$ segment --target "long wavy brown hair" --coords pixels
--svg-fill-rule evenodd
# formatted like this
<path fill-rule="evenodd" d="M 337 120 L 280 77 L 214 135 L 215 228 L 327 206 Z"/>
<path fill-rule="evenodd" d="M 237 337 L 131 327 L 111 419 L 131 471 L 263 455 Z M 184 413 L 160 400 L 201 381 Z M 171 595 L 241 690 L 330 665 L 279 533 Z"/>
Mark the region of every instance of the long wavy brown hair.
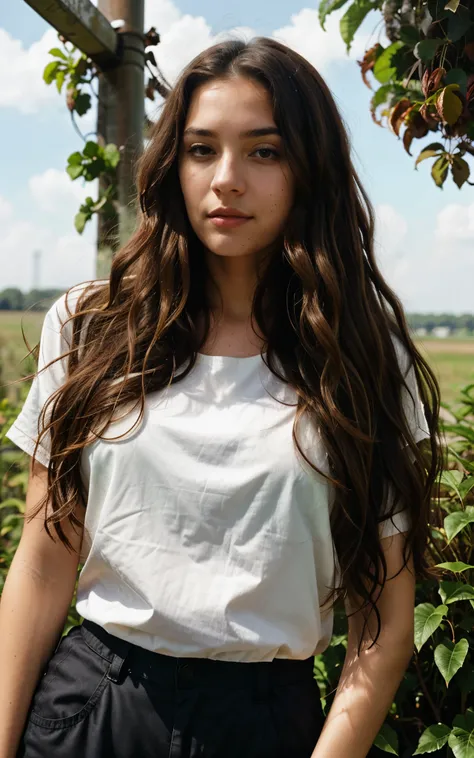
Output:
<path fill-rule="evenodd" d="M 203 247 L 187 219 L 177 166 L 183 128 L 194 89 L 205 81 L 239 75 L 258 82 L 267 89 L 296 185 L 295 202 L 279 247 L 259 275 L 251 312 L 265 340 L 267 367 L 297 392 L 293 442 L 309 465 L 329 480 L 335 489 L 330 524 L 341 578 L 320 605 L 353 595 L 377 617 L 377 638 L 382 627 L 376 600 L 387 579 L 387 567 L 378 533 L 380 521 L 405 507 L 411 520 L 403 555 L 404 567 L 411 555 L 418 579 L 434 576 L 428 560 L 430 505 L 436 478 L 442 466 L 438 425 L 440 394 L 436 377 L 412 341 L 401 302 L 381 274 L 374 253 L 374 212 L 351 161 L 349 139 L 332 95 L 318 72 L 301 55 L 272 39 L 256 37 L 248 43 L 231 39 L 204 50 L 186 67 L 164 103 L 138 167 L 137 187 L 140 204 L 136 232 L 114 257 L 109 278 L 86 287 L 66 322 L 73 321 L 71 349 L 67 353 L 67 379 L 46 404 L 52 415 L 42 434 L 51 433 L 51 456 L 47 472 L 52 513 L 44 520 L 47 533 L 51 523 L 63 543 L 72 548 L 60 524 L 67 516 L 74 525 L 81 524 L 73 512 L 77 503 L 87 504 L 79 466 L 81 451 L 93 435 L 100 437 L 118 409 L 130 405 L 141 408 L 137 423 L 143 418 L 145 396 L 187 376 L 210 332 L 210 312 L 206 284 L 208 280 Z M 415 443 L 401 403 L 405 379 L 394 348 L 394 339 L 399 339 L 413 365 L 431 436 L 425 446 Z M 296 430 L 303 413 L 318 427 L 328 455 L 329 474 L 319 470 L 300 447 Z M 389 489 L 395 498 L 387 511 Z"/>

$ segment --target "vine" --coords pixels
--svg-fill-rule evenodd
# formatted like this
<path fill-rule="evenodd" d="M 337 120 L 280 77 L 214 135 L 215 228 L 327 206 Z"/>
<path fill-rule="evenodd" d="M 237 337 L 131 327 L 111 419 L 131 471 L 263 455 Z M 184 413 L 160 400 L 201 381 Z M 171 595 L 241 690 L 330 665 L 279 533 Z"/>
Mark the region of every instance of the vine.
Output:
<path fill-rule="evenodd" d="M 118 168 L 121 157 L 121 147 L 112 143 L 101 144 L 95 131 L 84 135 L 77 124 L 76 117 L 82 117 L 92 108 L 92 97 L 98 98 L 93 85 L 101 72 L 94 63 L 63 36 L 57 35 L 63 48 L 55 47 L 48 52 L 54 59 L 44 67 L 43 78 L 47 85 L 55 84 L 59 94 L 65 87 L 66 103 L 74 129 L 84 142 L 83 148 L 74 152 L 68 157 L 66 170 L 72 181 L 77 180 L 80 176 L 86 183 L 101 179 L 97 199 L 87 196 L 75 216 L 74 222 L 77 233 L 82 234 L 87 223 L 100 211 L 102 218 L 114 218 L 118 212 Z M 160 36 L 152 26 L 144 36 L 144 42 L 146 51 L 145 64 L 149 75 L 144 94 L 148 99 L 154 100 L 156 91 L 163 99 L 167 96 L 170 86 L 163 76 L 158 66 L 153 51 L 146 48 L 159 44 Z M 145 127 L 151 123 L 146 118 Z"/>

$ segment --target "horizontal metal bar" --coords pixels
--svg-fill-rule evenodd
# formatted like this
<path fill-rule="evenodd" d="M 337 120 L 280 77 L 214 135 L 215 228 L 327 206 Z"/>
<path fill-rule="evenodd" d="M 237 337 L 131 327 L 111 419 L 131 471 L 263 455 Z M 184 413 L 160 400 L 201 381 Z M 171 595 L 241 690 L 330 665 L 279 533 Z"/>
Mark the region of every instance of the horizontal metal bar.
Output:
<path fill-rule="evenodd" d="M 118 36 L 114 29 L 102 13 L 88 0 L 24 0 L 31 7 L 62 35 L 100 66 L 106 66 L 118 61 Z"/>

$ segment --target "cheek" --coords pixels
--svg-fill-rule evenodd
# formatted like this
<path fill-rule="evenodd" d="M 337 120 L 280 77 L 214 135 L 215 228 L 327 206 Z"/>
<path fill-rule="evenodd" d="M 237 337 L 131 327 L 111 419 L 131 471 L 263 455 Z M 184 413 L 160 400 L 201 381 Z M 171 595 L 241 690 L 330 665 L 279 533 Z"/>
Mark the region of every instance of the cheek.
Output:
<path fill-rule="evenodd" d="M 276 177 L 272 185 L 272 190 L 266 195 L 266 208 L 269 217 L 273 217 L 274 223 L 278 218 L 281 222 L 282 218 L 286 217 L 290 211 L 293 203 L 293 197 L 294 191 L 291 183 L 287 181 L 284 177 L 282 179 L 281 174 Z"/>
<path fill-rule="evenodd" d="M 182 191 L 188 211 L 192 209 L 196 209 L 200 203 L 205 192 L 205 184 L 203 181 L 202 177 L 199 173 L 188 168 L 184 168 L 180 173 L 179 177 Z"/>

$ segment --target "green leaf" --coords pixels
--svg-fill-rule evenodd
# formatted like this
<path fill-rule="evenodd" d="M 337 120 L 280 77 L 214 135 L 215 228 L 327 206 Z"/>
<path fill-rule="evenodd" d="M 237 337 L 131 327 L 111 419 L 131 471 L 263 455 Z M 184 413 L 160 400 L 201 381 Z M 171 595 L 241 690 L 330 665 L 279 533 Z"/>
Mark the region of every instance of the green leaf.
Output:
<path fill-rule="evenodd" d="M 461 531 L 470 524 L 474 523 L 474 506 L 466 506 L 465 511 L 457 511 L 445 517 L 444 522 L 444 528 L 446 532 L 448 543 Z"/>
<path fill-rule="evenodd" d="M 448 609 L 446 605 L 440 605 L 436 607 L 429 603 L 424 603 L 417 605 L 414 612 L 415 628 L 415 643 L 418 653 L 427 640 L 439 626 L 444 616 L 448 613 Z"/>
<path fill-rule="evenodd" d="M 459 89 L 459 84 L 448 84 L 439 94 L 437 98 L 437 106 L 438 110 L 441 114 L 444 121 L 452 126 L 458 120 L 463 110 L 463 104 L 461 98 L 456 93 Z"/>
<path fill-rule="evenodd" d="M 461 499 L 459 490 L 459 486 L 464 477 L 463 473 L 455 469 L 451 470 L 445 470 L 441 471 L 437 481 L 442 484 L 446 487 L 451 491 L 455 491 L 459 498 Z M 441 157 L 445 160 L 445 155 Z"/>
<path fill-rule="evenodd" d="M 435 662 L 445 681 L 447 688 L 452 678 L 462 666 L 469 650 L 469 643 L 467 639 L 462 638 L 455 644 L 450 640 L 446 640 L 435 648 L 434 655 Z"/>
<path fill-rule="evenodd" d="M 427 728 L 420 737 L 416 751 L 415 751 L 412 756 L 433 752 L 442 748 L 447 742 L 452 729 L 441 722 Z"/>
<path fill-rule="evenodd" d="M 66 170 L 71 179 L 74 180 L 76 179 L 83 174 L 84 168 L 82 165 L 76 165 L 72 164 L 72 165 L 67 166 Z"/>
<path fill-rule="evenodd" d="M 67 58 L 65 54 L 60 49 L 56 47 L 49 50 L 49 54 L 62 59 L 62 60 L 67 61 Z"/>
<path fill-rule="evenodd" d="M 91 104 L 91 96 L 86 93 L 80 93 L 76 98 L 74 108 L 78 115 L 81 116 L 85 114 L 90 108 Z"/>
<path fill-rule="evenodd" d="M 46 65 L 43 74 L 43 78 L 47 85 L 52 83 L 56 77 L 56 74 L 60 66 L 60 61 L 53 61 Z"/>
<path fill-rule="evenodd" d="M 60 93 L 62 89 L 65 79 L 66 74 L 65 70 L 60 70 L 57 72 L 56 79 L 56 84 L 58 93 Z"/>
<path fill-rule="evenodd" d="M 431 61 L 434 57 L 438 49 L 442 43 L 442 40 L 438 39 L 424 39 L 417 43 L 414 49 L 414 54 L 416 58 L 426 63 Z"/>
<path fill-rule="evenodd" d="M 454 602 L 464 600 L 474 600 L 474 587 L 468 584 L 461 582 L 440 581 L 439 594 L 443 603 L 447 605 Z"/>
<path fill-rule="evenodd" d="M 403 25 L 400 27 L 399 34 L 400 40 L 405 43 L 409 47 L 414 47 L 420 40 L 420 36 L 418 28 L 410 25 Z"/>
<path fill-rule="evenodd" d="M 458 714 L 453 721 L 453 728 L 448 739 L 448 745 L 452 750 L 456 758 L 473 758 L 474 754 L 474 711 L 469 707 L 463 716 Z"/>
<path fill-rule="evenodd" d="M 404 47 L 404 43 L 400 41 L 397 41 L 385 49 L 379 56 L 374 64 L 373 73 L 374 77 L 382 84 L 386 83 L 396 74 L 397 69 L 393 61 L 395 55 Z"/>
<path fill-rule="evenodd" d="M 464 499 L 469 492 L 474 488 L 474 476 L 469 476 L 463 480 L 459 486 L 459 491 L 462 498 Z"/>
<path fill-rule="evenodd" d="M 437 564 L 436 563 L 436 567 L 445 569 L 453 572 L 454 573 L 461 573 L 468 569 L 474 569 L 474 565 L 472 565 L 459 561 L 454 562 L 448 562 Z"/>
<path fill-rule="evenodd" d="M 92 158 L 96 157 L 99 153 L 100 149 L 98 143 L 93 141 L 87 141 L 85 146 L 83 150 L 83 154 L 88 158 Z"/>
<path fill-rule="evenodd" d="M 373 745 L 378 748 L 390 754 L 399 755 L 398 750 L 398 738 L 396 733 L 386 722 L 382 726 L 375 739 Z"/>
<path fill-rule="evenodd" d="M 440 155 L 438 150 L 430 150 L 426 148 L 420 152 L 420 153 L 415 163 L 416 167 L 419 163 L 428 158 L 429 158 Z"/>
<path fill-rule="evenodd" d="M 105 160 L 108 165 L 115 169 L 120 161 L 120 152 L 116 145 L 112 143 L 110 143 L 105 146 L 103 151 Z"/>
<path fill-rule="evenodd" d="M 446 178 L 448 172 L 449 166 L 449 162 L 446 157 L 443 155 L 435 161 L 432 167 L 431 172 L 432 177 L 438 187 L 442 187 Z"/>
<path fill-rule="evenodd" d="M 85 226 L 87 222 L 90 218 L 90 214 L 87 214 L 81 211 L 76 214 L 74 221 L 75 227 L 78 233 L 81 234 L 83 233 Z"/>
<path fill-rule="evenodd" d="M 346 52 L 349 53 L 355 34 L 369 12 L 375 8 L 374 3 L 370 0 L 354 0 L 340 21 L 340 32 L 343 39 L 346 44 Z"/>
<path fill-rule="evenodd" d="M 99 177 L 99 175 L 103 172 L 105 168 L 105 164 L 102 158 L 98 157 L 96 159 L 87 164 L 84 168 L 84 177 L 87 181 L 91 181 Z"/>
<path fill-rule="evenodd" d="M 458 154 L 453 156 L 453 162 L 451 166 L 451 171 L 453 180 L 460 189 L 469 178 L 470 174 L 470 168 L 468 163 L 461 157 Z"/>
<path fill-rule="evenodd" d="M 20 512 L 24 512 L 24 502 L 17 498 L 10 497 L 6 499 L 0 503 L 0 509 L 13 507 L 17 508 Z"/>
<path fill-rule="evenodd" d="M 347 3 L 348 0 L 321 0 L 318 7 L 318 14 L 320 23 L 323 30 L 325 31 L 325 21 L 327 16 L 332 12 L 337 10 Z"/>
<path fill-rule="evenodd" d="M 71 165 L 82 165 L 83 159 L 83 154 L 77 151 L 73 153 L 68 157 L 68 164 Z"/>
<path fill-rule="evenodd" d="M 451 42 L 456 42 L 464 36 L 471 24 L 470 13 L 469 8 L 462 4 L 460 4 L 455 13 L 449 14 L 448 21 L 447 37 L 449 38 Z"/>
<path fill-rule="evenodd" d="M 453 68 L 444 76 L 444 80 L 446 85 L 453 84 L 458 84 L 461 91 L 465 96 L 467 92 L 467 73 L 463 70 L 459 68 Z"/>

